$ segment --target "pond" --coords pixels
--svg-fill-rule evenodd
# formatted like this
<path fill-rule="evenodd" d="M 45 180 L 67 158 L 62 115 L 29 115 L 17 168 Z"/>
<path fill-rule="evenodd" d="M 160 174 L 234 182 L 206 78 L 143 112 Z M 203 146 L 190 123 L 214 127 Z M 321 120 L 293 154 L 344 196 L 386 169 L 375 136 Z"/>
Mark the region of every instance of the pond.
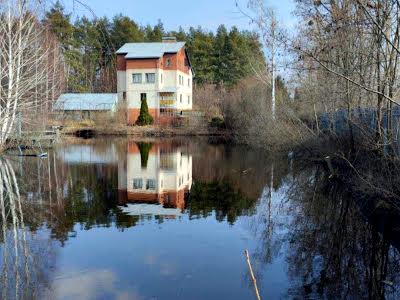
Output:
<path fill-rule="evenodd" d="M 379 298 L 398 299 L 400 286 L 399 241 L 400 217 L 384 208 L 359 201 L 343 189 L 343 184 L 330 179 L 324 168 L 308 162 L 295 160 L 286 153 L 271 154 L 264 151 L 197 138 L 163 139 L 96 138 L 92 139 L 66 139 L 44 158 L 5 156 L 0 161 L 0 201 L 1 223 L 0 246 L 0 299 L 256 299 L 244 251 L 248 249 L 261 299 L 311 298 Z"/>

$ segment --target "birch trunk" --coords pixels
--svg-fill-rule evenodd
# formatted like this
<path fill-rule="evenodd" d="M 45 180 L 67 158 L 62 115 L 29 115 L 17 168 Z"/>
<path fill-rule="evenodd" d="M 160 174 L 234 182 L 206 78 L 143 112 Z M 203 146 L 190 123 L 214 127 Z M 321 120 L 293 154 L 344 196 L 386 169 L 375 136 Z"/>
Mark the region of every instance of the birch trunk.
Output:
<path fill-rule="evenodd" d="M 57 41 L 51 42 L 54 38 L 46 32 L 38 17 L 44 6 L 44 2 L 39 0 L 0 0 L 0 80 L 1 84 L 0 91 L 0 151 L 6 149 L 8 140 L 14 135 L 16 118 L 18 112 L 22 113 L 22 116 L 29 116 L 22 121 L 31 126 L 38 120 L 45 120 L 44 116 L 36 116 L 34 112 L 40 113 L 36 108 L 54 100 L 58 78 L 61 82 L 62 74 L 57 74 L 53 67 L 53 77 L 46 76 L 49 70 L 48 65 L 56 66 L 56 61 L 63 61 L 58 51 L 59 45 Z M 42 96 L 51 93 L 52 98 Z M 57 75 L 57 79 L 53 78 Z"/>

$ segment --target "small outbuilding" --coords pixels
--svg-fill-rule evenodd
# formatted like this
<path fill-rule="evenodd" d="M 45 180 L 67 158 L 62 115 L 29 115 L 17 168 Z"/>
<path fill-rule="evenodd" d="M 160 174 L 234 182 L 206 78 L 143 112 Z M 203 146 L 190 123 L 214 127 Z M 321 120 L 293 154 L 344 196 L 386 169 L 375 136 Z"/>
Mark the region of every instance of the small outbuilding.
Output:
<path fill-rule="evenodd" d="M 53 110 L 67 117 L 74 119 L 90 119 L 100 114 L 108 114 L 112 115 L 117 111 L 118 99 L 118 95 L 115 93 L 67 93 L 61 95 L 53 106 Z"/>

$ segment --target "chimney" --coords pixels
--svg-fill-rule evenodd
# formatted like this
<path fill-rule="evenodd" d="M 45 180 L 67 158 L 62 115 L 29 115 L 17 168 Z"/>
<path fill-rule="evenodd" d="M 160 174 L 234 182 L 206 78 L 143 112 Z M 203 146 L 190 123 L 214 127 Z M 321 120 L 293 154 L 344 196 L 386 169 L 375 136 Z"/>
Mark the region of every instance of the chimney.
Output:
<path fill-rule="evenodd" d="M 168 37 L 163 37 L 162 40 L 163 43 L 176 43 L 177 41 L 176 37 L 170 36 Z"/>

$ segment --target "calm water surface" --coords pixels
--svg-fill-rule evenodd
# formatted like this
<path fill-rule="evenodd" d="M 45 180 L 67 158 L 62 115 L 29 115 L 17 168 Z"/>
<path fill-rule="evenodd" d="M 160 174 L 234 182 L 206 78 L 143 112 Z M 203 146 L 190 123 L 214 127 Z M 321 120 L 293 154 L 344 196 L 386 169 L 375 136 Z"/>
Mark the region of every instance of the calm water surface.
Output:
<path fill-rule="evenodd" d="M 68 140 L 50 152 L 48 158 L 34 158 L 9 156 L 0 160 L 0 205 L 1 217 L 0 252 L 0 299 L 256 299 L 243 251 L 249 250 L 262 299 L 379 298 L 398 299 L 400 283 L 399 242 L 400 218 L 386 210 L 357 202 L 336 182 L 332 182 L 322 167 L 288 159 L 287 153 L 273 155 L 245 147 L 212 143 L 199 139 L 131 140 L 127 139 Z"/>

